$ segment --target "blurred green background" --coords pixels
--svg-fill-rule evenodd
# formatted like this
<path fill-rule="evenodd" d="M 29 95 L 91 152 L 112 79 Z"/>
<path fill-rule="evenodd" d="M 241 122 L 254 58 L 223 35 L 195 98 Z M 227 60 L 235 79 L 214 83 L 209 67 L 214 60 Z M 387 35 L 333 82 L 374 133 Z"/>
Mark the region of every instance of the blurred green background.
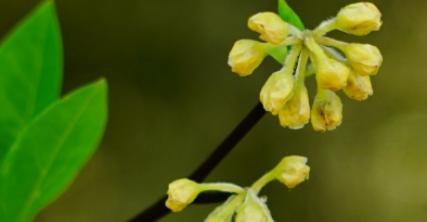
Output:
<path fill-rule="evenodd" d="M 187 0 L 173 1 L 143 0 L 56 0 L 63 33 L 65 52 L 65 92 L 102 76 L 107 77 L 110 87 L 110 116 L 108 128 L 101 147 L 68 191 L 37 218 L 38 222 L 113 222 L 124 221 L 146 207 L 165 192 L 169 181 L 185 176 L 195 168 L 256 103 L 259 90 L 268 75 L 280 67 L 270 59 L 252 77 L 241 79 L 232 74 L 226 64 L 228 52 L 234 41 L 240 38 L 257 38 L 245 26 L 247 18 L 256 12 L 276 9 L 276 0 L 249 1 L 237 0 Z M 384 25 L 381 31 L 362 38 L 358 38 L 336 33 L 331 34 L 344 40 L 367 42 L 379 46 L 384 55 L 385 63 L 379 75 L 373 79 L 375 95 L 366 102 L 358 103 L 344 98 L 345 121 L 337 131 L 324 134 L 313 133 L 311 126 L 297 132 L 281 128 L 273 117 L 267 116 L 254 129 L 209 177 L 209 181 L 232 181 L 243 185 L 248 184 L 274 165 L 285 155 L 296 154 L 308 156 L 312 171 L 310 181 L 290 192 L 277 182 L 265 189 L 275 219 L 279 221 L 320 222 L 346 221 L 417 222 L 426 221 L 427 215 L 427 140 L 427 89 L 426 85 L 427 15 L 427 0 L 380 0 L 374 1 L 384 13 Z M 288 0 L 310 28 L 314 27 L 321 21 L 335 14 L 339 8 L 354 1 L 324 0 Z M 0 0 L 0 33 L 2 37 L 38 3 L 34 0 Z M 162 222 L 201 221 L 215 205 L 192 207 L 180 214 L 167 216 Z"/>

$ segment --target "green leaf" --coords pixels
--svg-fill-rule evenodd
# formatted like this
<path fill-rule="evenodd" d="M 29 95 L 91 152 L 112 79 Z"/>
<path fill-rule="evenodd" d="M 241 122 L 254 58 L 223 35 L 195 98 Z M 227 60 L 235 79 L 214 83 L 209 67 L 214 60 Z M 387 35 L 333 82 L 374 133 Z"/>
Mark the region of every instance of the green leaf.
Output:
<path fill-rule="evenodd" d="M 279 15 L 287 22 L 288 22 L 296 27 L 301 30 L 304 30 L 304 25 L 300 18 L 288 4 L 286 1 L 287 0 L 278 0 L 278 7 Z"/>
<path fill-rule="evenodd" d="M 17 222 L 31 221 L 35 214 L 58 197 L 72 181 L 83 166 L 94 152 L 102 136 L 105 126 L 107 115 L 107 88 L 105 80 L 101 80 L 91 85 L 81 88 L 55 103 L 32 121 L 26 129 L 21 133 L 0 165 L 0 221 Z"/>
<path fill-rule="evenodd" d="M 56 18 L 54 6 L 50 1 L 43 4 L 15 28 L 3 42 L 0 48 L 0 105 L 1 109 L 0 116 L 0 161 L 24 126 L 30 122 L 33 118 L 59 98 L 62 78 L 62 46 L 58 23 Z"/>

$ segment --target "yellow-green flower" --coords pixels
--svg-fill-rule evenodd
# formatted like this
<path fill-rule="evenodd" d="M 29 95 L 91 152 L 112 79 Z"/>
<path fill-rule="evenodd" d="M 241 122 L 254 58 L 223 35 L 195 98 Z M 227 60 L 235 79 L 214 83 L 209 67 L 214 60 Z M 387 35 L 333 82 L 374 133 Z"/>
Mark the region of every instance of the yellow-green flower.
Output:
<path fill-rule="evenodd" d="M 167 192 L 168 196 L 168 198 L 166 202 L 166 206 L 171 210 L 174 212 L 179 212 L 181 211 L 194 201 L 199 194 L 202 190 L 199 184 L 193 181 L 186 179 L 179 179 L 169 184 L 169 188 Z"/>
<path fill-rule="evenodd" d="M 349 43 L 326 37 L 329 32 L 336 30 L 355 35 L 365 35 L 373 31 L 379 30 L 382 24 L 381 13 L 373 3 L 361 2 L 348 5 L 340 10 L 336 17 L 326 20 L 313 30 L 299 30 L 291 24 L 287 24 L 279 15 L 271 12 L 261 12 L 251 17 L 248 22 L 249 29 L 258 32 L 266 43 L 246 40 L 238 41 L 230 54 L 229 63 L 233 71 L 242 76 L 251 74 L 255 68 L 259 66 L 265 56 L 270 56 L 281 63 L 282 68 L 270 76 L 260 91 L 260 100 L 266 111 L 278 116 L 280 124 L 291 129 L 300 129 L 311 120 L 313 128 L 317 131 L 326 131 L 336 129 L 342 122 L 342 104 L 340 98 L 333 92 L 342 90 L 351 98 L 359 101 L 364 100 L 373 94 L 372 84 L 369 77 L 377 74 L 383 62 L 383 58 L 379 49 L 375 46 L 369 44 Z M 307 90 L 304 83 L 305 79 L 315 75 L 318 92 L 312 107 L 310 107 Z"/>
<path fill-rule="evenodd" d="M 272 222 L 274 221 L 271 216 L 271 214 L 268 208 L 262 199 L 259 198 L 253 191 L 249 190 L 247 193 L 246 197 L 243 204 L 242 205 L 237 211 L 235 222 Z"/>
<path fill-rule="evenodd" d="M 290 189 L 294 188 L 301 183 L 309 179 L 310 168 L 307 164 L 307 158 L 302 156 L 289 156 L 282 159 L 282 161 L 278 164 L 274 170 L 275 176 L 276 174 L 276 179 L 285 185 Z"/>
<path fill-rule="evenodd" d="M 338 29 L 344 32 L 351 34 L 360 36 L 368 34 L 373 31 L 378 31 L 382 25 L 381 17 L 381 13 L 375 5 L 371 3 L 367 2 L 359 2 L 347 6 L 340 10 L 336 18 L 336 25 Z"/>
<path fill-rule="evenodd" d="M 348 77 L 350 73 L 350 71 L 348 67 L 342 63 L 333 59 L 328 58 L 322 59 L 315 63 L 316 79 L 318 84 L 320 88 L 329 89 L 335 91 L 341 90 L 346 86 Z"/>
<path fill-rule="evenodd" d="M 335 91 L 340 90 L 346 86 L 348 77 L 350 72 L 349 68 L 345 65 L 335 59 L 330 58 L 326 53 L 313 38 L 306 38 L 306 47 L 310 50 L 312 62 L 314 63 L 317 83 L 320 88 L 330 89 Z"/>
<path fill-rule="evenodd" d="M 304 127 L 309 121 L 310 117 L 310 107 L 308 93 L 306 86 L 301 86 L 297 91 L 292 97 L 279 112 L 279 118 L 280 124 L 284 127 L 288 127 L 291 129 L 300 129 Z"/>
<path fill-rule="evenodd" d="M 383 60 L 380 50 L 375 46 L 368 44 L 363 44 L 351 43 L 346 46 L 344 52 L 347 57 L 348 61 L 354 70 L 358 73 L 362 75 L 373 75 L 377 74 L 380 67 L 381 67 Z"/>
<path fill-rule="evenodd" d="M 260 99 L 265 109 L 275 115 L 277 115 L 282 108 L 291 97 L 294 85 L 294 79 L 292 75 L 285 72 L 285 71 L 281 70 L 272 74 L 264 85 L 261 91 L 260 95 Z"/>
<path fill-rule="evenodd" d="M 344 92 L 348 97 L 357 101 L 361 101 L 366 100 L 369 96 L 373 95 L 373 90 L 370 78 L 369 76 L 364 76 L 353 72 L 353 73 L 350 74 L 346 88 L 344 88 Z"/>
<path fill-rule="evenodd" d="M 329 130 L 333 130 L 340 125 L 341 125 L 343 117 L 343 106 L 341 100 L 336 93 L 330 90 L 322 89 L 316 95 L 311 113 L 311 122 L 314 129 L 316 131 L 324 132 Z"/>
<path fill-rule="evenodd" d="M 242 204 L 244 201 L 246 193 L 241 193 L 243 194 L 235 195 L 231 196 L 226 202 L 218 207 L 208 215 L 204 222 L 231 222 L 236 211 Z"/>
<path fill-rule="evenodd" d="M 272 12 L 262 12 L 257 14 L 256 14 L 249 18 L 248 23 L 248 27 L 252 30 L 260 34 L 260 38 L 265 41 L 269 42 L 273 44 L 279 44 L 283 43 L 286 38 L 288 34 L 288 24 L 281 19 L 278 15 Z"/>
<path fill-rule="evenodd" d="M 244 39 L 236 42 L 235 43 L 229 55 L 228 63 L 234 73 L 238 74 L 241 76 L 247 76 L 253 73 L 256 68 L 262 63 L 262 62 L 267 55 L 264 44 L 257 41 Z"/>
<path fill-rule="evenodd" d="M 194 200 L 194 196 L 201 192 L 210 191 L 232 193 L 225 203 L 222 204 L 209 214 L 205 221 L 206 222 L 273 222 L 271 214 L 266 203 L 267 199 L 265 196 L 259 197 L 260 191 L 269 183 L 277 180 L 283 183 L 289 188 L 293 188 L 305 181 L 308 180 L 310 168 L 307 164 L 307 158 L 302 156 L 288 156 L 283 158 L 274 168 L 263 175 L 249 187 L 245 188 L 229 183 L 204 183 L 198 184 L 190 180 L 182 179 L 172 182 L 168 190 L 169 199 L 179 199 L 177 211 L 175 208 L 177 204 L 174 202 L 171 207 L 168 199 L 167 206 L 175 212 L 177 212 L 183 209 Z"/>

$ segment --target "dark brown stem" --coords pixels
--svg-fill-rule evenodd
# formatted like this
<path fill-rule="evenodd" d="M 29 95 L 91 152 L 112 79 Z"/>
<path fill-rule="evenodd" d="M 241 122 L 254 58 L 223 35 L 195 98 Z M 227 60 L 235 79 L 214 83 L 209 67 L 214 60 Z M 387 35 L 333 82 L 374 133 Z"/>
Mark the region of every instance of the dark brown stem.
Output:
<path fill-rule="evenodd" d="M 261 103 L 258 103 L 252 110 L 237 126 L 211 154 L 189 177 L 189 178 L 198 182 L 202 182 L 214 169 L 233 149 L 251 130 L 262 118 L 266 113 Z M 166 208 L 164 204 L 167 197 L 165 196 L 156 202 L 133 218 L 128 222 L 152 222 L 157 220 L 171 212 Z M 196 201 L 196 203 L 212 203 L 221 201 L 226 199 L 227 195 L 215 193 L 208 193 L 200 196 Z"/>

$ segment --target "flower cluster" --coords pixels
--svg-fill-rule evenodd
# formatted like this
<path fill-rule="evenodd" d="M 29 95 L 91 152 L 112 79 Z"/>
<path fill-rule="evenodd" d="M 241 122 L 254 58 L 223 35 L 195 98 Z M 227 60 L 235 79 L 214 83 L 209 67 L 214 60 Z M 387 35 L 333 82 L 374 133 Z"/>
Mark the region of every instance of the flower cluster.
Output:
<path fill-rule="evenodd" d="M 241 76 L 247 76 L 253 73 L 268 54 L 278 59 L 277 52 L 284 54 L 290 49 L 283 61 L 279 61 L 283 64 L 283 68 L 272 74 L 261 89 L 260 99 L 265 109 L 274 115 L 278 115 L 281 126 L 293 129 L 299 129 L 311 121 L 314 130 L 323 132 L 334 129 L 341 124 L 343 105 L 336 92 L 342 90 L 349 98 L 359 101 L 367 99 L 373 92 L 370 76 L 376 75 L 383 61 L 382 56 L 378 48 L 370 44 L 348 43 L 324 36 L 329 32 L 337 30 L 350 34 L 360 36 L 379 30 L 382 24 L 380 12 L 374 4 L 366 2 L 361 2 L 348 5 L 340 10 L 336 17 L 322 22 L 316 29 L 302 31 L 287 23 L 277 14 L 270 12 L 261 12 L 251 17 L 248 22 L 248 28 L 260 34 L 260 38 L 266 42 L 245 39 L 237 41 L 230 52 L 228 62 L 234 72 Z M 307 89 L 305 85 L 305 78 L 315 74 L 317 85 L 317 92 L 311 109 Z"/>
<path fill-rule="evenodd" d="M 180 179 L 169 184 L 168 194 L 168 198 L 165 205 L 173 212 L 180 212 L 193 202 L 200 193 L 207 191 L 213 191 L 230 193 L 232 194 L 226 202 L 216 208 L 205 220 L 205 222 L 272 222 L 273 220 L 269 210 L 267 206 L 265 197 L 259 197 L 259 192 L 269 183 L 276 180 L 282 183 L 290 189 L 292 189 L 309 178 L 310 167 L 306 165 L 307 161 L 307 157 L 297 156 L 289 156 L 282 159 L 278 165 L 259 179 L 249 188 L 245 188 L 229 183 L 199 183 L 186 179 Z"/>

